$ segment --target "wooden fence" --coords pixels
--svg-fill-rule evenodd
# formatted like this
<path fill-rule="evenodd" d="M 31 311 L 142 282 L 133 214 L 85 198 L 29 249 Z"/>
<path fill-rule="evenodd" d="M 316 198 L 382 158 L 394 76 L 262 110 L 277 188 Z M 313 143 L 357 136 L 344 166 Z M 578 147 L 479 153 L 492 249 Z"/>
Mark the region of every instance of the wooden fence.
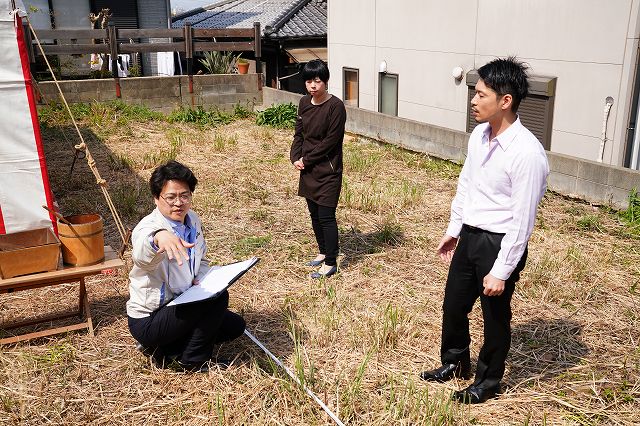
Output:
<path fill-rule="evenodd" d="M 256 61 L 256 73 L 261 75 L 261 33 L 260 22 L 255 22 L 253 28 L 205 29 L 193 28 L 189 23 L 180 29 L 120 29 L 111 23 L 106 29 L 38 30 L 36 34 L 39 40 L 54 40 L 54 44 L 41 44 L 44 55 L 77 54 L 110 54 L 114 80 L 118 98 L 120 92 L 117 60 L 118 54 L 161 52 L 179 52 L 185 54 L 189 84 L 189 92 L 193 93 L 193 52 L 218 51 L 253 51 Z M 40 48 L 34 45 L 32 34 L 27 28 L 25 34 L 31 63 L 35 63 L 35 56 L 41 54 Z M 172 42 L 153 43 L 145 40 L 151 38 L 170 38 Z"/>

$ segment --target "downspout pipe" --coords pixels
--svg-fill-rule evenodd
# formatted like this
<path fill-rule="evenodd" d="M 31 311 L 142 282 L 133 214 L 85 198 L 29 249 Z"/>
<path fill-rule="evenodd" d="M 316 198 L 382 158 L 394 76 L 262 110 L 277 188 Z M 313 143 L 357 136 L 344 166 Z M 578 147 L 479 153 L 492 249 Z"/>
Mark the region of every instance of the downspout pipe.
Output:
<path fill-rule="evenodd" d="M 640 106 L 637 110 L 636 117 L 633 141 L 632 144 L 630 161 L 629 162 L 629 169 L 640 170 L 640 130 L 638 124 L 639 124 L 638 120 L 640 120 Z"/>
<path fill-rule="evenodd" d="M 607 129 L 608 119 L 610 112 L 611 106 L 613 105 L 614 99 L 610 96 L 608 96 L 605 101 L 605 105 L 604 109 L 603 118 L 602 130 L 600 146 L 599 153 L 597 160 L 597 162 L 603 162 L 604 152 L 606 142 L 607 138 L 606 135 Z"/>

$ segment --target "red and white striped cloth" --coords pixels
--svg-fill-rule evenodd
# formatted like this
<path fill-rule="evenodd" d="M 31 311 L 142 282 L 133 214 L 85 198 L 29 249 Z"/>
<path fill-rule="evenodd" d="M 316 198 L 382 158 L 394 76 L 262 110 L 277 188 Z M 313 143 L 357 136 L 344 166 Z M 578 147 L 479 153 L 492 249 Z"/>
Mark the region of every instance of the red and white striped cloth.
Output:
<path fill-rule="evenodd" d="M 40 206 L 45 205 L 53 209 L 53 199 L 49 183 L 32 84 L 28 55 L 23 32 L 22 19 L 13 7 L 14 2 L 17 9 L 25 10 L 21 1 L 0 0 L 0 234 L 11 233 L 38 228 L 55 227 L 55 218 Z"/>

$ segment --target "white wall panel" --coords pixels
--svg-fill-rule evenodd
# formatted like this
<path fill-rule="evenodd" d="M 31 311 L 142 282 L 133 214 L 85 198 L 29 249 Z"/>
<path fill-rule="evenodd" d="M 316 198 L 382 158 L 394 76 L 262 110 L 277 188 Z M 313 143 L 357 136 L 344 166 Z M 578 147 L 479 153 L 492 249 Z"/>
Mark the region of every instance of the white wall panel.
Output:
<path fill-rule="evenodd" d="M 585 136 L 580 134 L 576 134 L 555 130 L 552 132 L 552 151 L 558 153 L 568 155 L 593 161 L 595 160 L 599 152 L 600 139 L 598 138 Z"/>
<path fill-rule="evenodd" d="M 629 25 L 628 27 L 627 38 L 636 38 L 640 37 L 640 0 L 633 0 L 630 13 Z"/>
<path fill-rule="evenodd" d="M 376 45 L 380 47 L 392 47 L 398 49 L 421 50 L 472 54 L 474 50 L 476 26 L 477 0 L 469 0 L 452 2 L 437 0 L 404 0 L 400 3 L 396 0 L 379 0 L 375 2 L 377 6 L 376 19 Z"/>
<path fill-rule="evenodd" d="M 377 62 L 385 60 L 388 66 L 388 72 L 399 74 L 400 82 L 399 96 L 401 100 L 416 103 L 424 104 L 431 107 L 462 112 L 466 112 L 466 103 L 467 93 L 465 83 L 459 84 L 452 76 L 452 69 L 457 66 L 461 66 L 466 71 L 473 69 L 473 56 L 464 54 L 397 49 L 379 48 L 376 51 Z"/>
<path fill-rule="evenodd" d="M 328 2 L 328 23 L 332 32 L 328 35 L 330 43 L 341 44 L 345 44 L 351 46 L 374 46 L 376 30 L 375 25 L 376 20 L 375 15 L 376 11 L 375 6 L 375 0 L 336 0 Z"/>
<path fill-rule="evenodd" d="M 529 58 L 621 64 L 630 15 L 631 0 L 604 1 L 600 0 L 484 0 L 480 2 L 478 20 L 477 54 L 490 56 L 514 54 Z"/>

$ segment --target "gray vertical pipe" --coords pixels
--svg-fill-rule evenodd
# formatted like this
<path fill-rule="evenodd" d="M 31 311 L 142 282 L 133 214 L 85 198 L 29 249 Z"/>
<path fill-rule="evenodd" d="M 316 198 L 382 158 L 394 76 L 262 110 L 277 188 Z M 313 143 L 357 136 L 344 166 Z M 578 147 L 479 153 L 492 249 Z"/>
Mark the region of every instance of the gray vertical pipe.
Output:
<path fill-rule="evenodd" d="M 638 106 L 636 113 L 635 125 L 634 134 L 632 145 L 631 158 L 630 156 L 629 168 L 637 170 L 640 170 L 640 106 L 640 91 L 638 91 L 638 99 L 636 99 Z"/>

